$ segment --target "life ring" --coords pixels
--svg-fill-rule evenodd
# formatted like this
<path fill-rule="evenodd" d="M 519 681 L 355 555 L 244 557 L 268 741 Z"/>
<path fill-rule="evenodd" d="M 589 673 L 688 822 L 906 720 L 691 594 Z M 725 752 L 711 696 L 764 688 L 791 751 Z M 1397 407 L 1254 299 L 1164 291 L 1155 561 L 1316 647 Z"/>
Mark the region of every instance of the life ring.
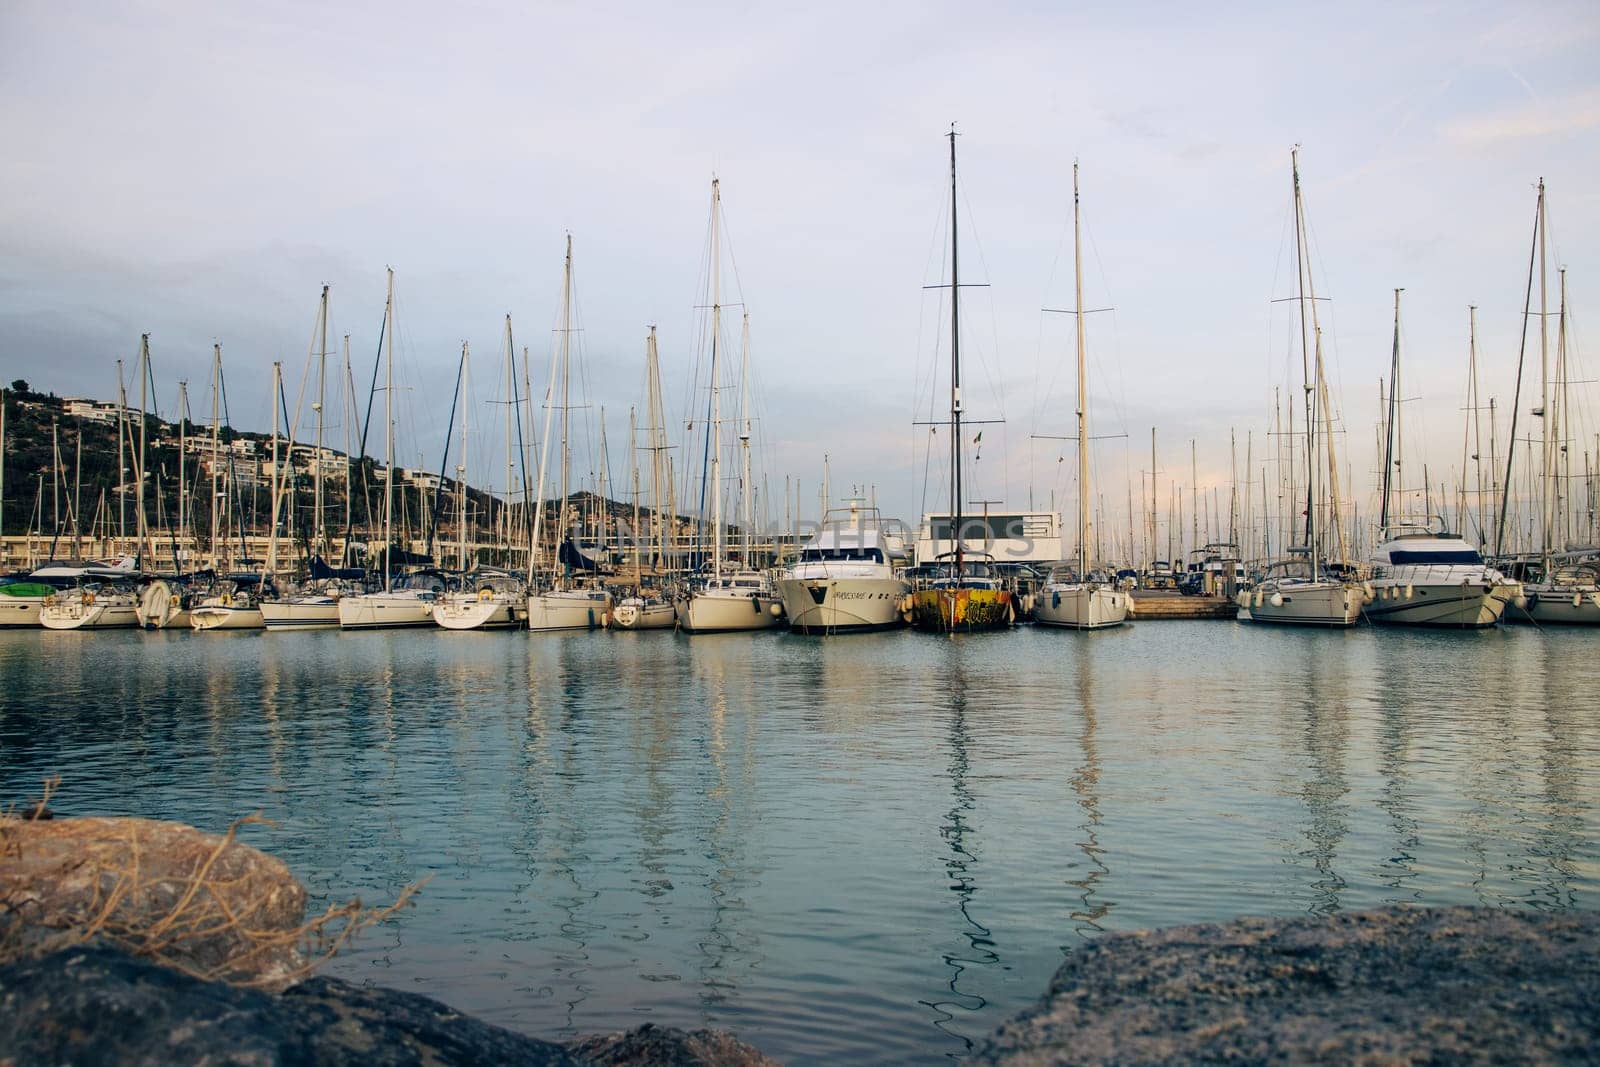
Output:
<path fill-rule="evenodd" d="M 52 593 L 46 595 L 43 600 L 43 604 L 46 606 L 54 606 L 57 602 L 56 594 Z"/>
<path fill-rule="evenodd" d="M 224 607 L 232 605 L 232 599 L 231 594 L 224 592 L 219 598 L 219 603 Z"/>
<path fill-rule="evenodd" d="M 80 601 L 83 606 L 91 606 L 95 601 L 95 594 L 91 591 L 85 590 L 81 596 Z"/>
<path fill-rule="evenodd" d="M 487 601 L 492 599 L 494 594 L 492 588 L 487 587 L 480 588 L 477 595 L 480 601 Z"/>

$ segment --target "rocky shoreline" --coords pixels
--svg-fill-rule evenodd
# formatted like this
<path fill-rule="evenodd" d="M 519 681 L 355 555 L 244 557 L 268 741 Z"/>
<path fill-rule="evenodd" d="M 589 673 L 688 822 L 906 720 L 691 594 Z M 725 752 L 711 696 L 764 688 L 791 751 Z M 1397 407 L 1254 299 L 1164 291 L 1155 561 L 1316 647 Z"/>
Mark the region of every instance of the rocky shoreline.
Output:
<path fill-rule="evenodd" d="M 305 891 L 282 863 L 233 839 L 174 824 L 135 819 L 22 820 L 0 818 L 0 1064 L 203 1061 L 260 1064 L 678 1064 L 705 1067 L 763 1067 L 776 1062 L 726 1032 L 653 1026 L 561 1043 L 544 1041 L 472 1019 L 428 997 L 311 975 L 319 954 L 395 910 L 346 905 L 307 920 Z M 999 1027 L 972 1057 L 980 1064 L 1263 1062 L 1480 1062 L 1579 1063 L 1600 1060 L 1600 912 L 1538 913 L 1454 907 L 1380 909 L 1321 918 L 1257 919 L 1107 935 L 1069 955 L 1042 1000 Z"/>

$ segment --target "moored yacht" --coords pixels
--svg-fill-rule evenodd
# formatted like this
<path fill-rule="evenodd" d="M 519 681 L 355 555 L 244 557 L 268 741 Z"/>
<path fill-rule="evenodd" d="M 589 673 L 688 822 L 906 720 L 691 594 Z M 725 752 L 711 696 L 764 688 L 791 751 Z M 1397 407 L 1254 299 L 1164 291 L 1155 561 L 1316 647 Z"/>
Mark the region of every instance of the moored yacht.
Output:
<path fill-rule="evenodd" d="M 1371 600 L 1363 610 L 1367 619 L 1375 624 L 1429 626 L 1455 628 L 1481 628 L 1496 625 L 1511 602 L 1522 595 L 1521 586 L 1484 562 L 1477 549 L 1460 537 L 1424 523 L 1391 525 L 1373 556 L 1369 581 Z"/>
<path fill-rule="evenodd" d="M 996 572 L 992 557 L 980 553 L 952 552 L 942 555 L 930 564 L 918 566 L 911 601 L 911 623 L 918 630 L 938 633 L 1008 628 L 1017 620 L 1012 592 L 1006 588 Z"/>
<path fill-rule="evenodd" d="M 261 591 L 258 583 L 234 578 L 222 582 L 215 593 L 199 601 L 190 611 L 191 626 L 196 631 L 231 630 L 264 630 L 264 621 L 260 605 Z"/>
<path fill-rule="evenodd" d="M 1508 621 L 1570 625 L 1600 625 L 1600 561 L 1563 559 L 1553 556 L 1547 561 L 1538 558 L 1512 561 L 1507 567 L 1513 577 L 1521 580 L 1524 597 L 1513 600 L 1505 616 Z"/>
<path fill-rule="evenodd" d="M 679 628 L 688 633 L 706 633 L 771 629 L 779 625 L 783 610 L 782 604 L 764 573 L 750 570 L 727 570 L 715 572 L 690 580 L 679 593 L 675 605 Z"/>
<path fill-rule="evenodd" d="M 433 607 L 433 619 L 442 628 L 453 630 L 507 629 L 521 627 L 526 616 L 527 600 L 524 581 L 508 572 L 484 569 L 464 576 L 461 589 L 437 597 Z"/>
<path fill-rule="evenodd" d="M 109 583 L 87 582 L 75 589 L 63 590 L 46 599 L 40 610 L 40 623 L 44 628 L 56 630 L 78 630 L 137 627 L 137 597 L 132 591 Z"/>
<path fill-rule="evenodd" d="M 847 633 L 894 628 L 905 625 L 901 607 L 912 585 L 895 571 L 892 560 L 892 547 L 877 509 L 853 504 L 846 514 L 828 512 L 817 535 L 801 549 L 799 558 L 779 576 L 776 585 L 790 629 L 805 634 Z"/>
<path fill-rule="evenodd" d="M 1366 595 L 1360 585 L 1336 576 L 1326 568 L 1314 568 L 1308 560 L 1287 560 L 1271 564 L 1253 589 L 1241 590 L 1237 595 L 1239 621 L 1334 628 L 1354 626 L 1359 620 Z"/>
<path fill-rule="evenodd" d="M 639 594 L 626 597 L 616 603 L 612 611 L 612 624 L 615 628 L 625 630 L 672 629 L 677 623 L 676 610 L 672 600 L 648 590 L 641 590 Z"/>

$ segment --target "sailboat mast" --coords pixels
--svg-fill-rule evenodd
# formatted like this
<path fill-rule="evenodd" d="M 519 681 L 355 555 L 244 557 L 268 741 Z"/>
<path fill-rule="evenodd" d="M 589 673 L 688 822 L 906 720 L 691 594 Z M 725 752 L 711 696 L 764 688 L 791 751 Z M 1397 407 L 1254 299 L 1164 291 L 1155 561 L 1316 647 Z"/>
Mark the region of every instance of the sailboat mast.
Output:
<path fill-rule="evenodd" d="M 316 424 L 314 491 L 314 524 L 317 552 L 325 558 L 328 553 L 324 506 L 324 477 L 323 440 L 327 350 L 328 304 L 329 286 L 324 284 L 321 301 L 318 373 L 318 398 L 314 408 Z"/>
<path fill-rule="evenodd" d="M 1080 582 L 1086 579 L 1088 509 L 1090 499 L 1086 412 L 1087 405 L 1086 382 L 1086 363 L 1081 254 L 1080 202 L 1078 177 L 1079 167 L 1075 161 L 1073 169 L 1075 285 L 1075 320 L 1078 394 L 1077 413 L 1079 472 L 1078 529 L 1078 559 L 1077 574 Z M 1155 475 L 1152 468 L 1152 484 Z"/>
<path fill-rule="evenodd" d="M 723 499 L 720 471 L 720 393 L 719 384 L 720 294 L 720 256 L 719 233 L 720 196 L 719 179 L 714 178 L 711 226 L 712 324 L 710 373 L 711 403 L 711 483 L 713 499 L 713 577 L 720 580 L 724 540 L 722 503 Z"/>
<path fill-rule="evenodd" d="M 210 538 L 211 542 L 211 565 L 214 570 L 220 566 L 220 557 L 218 537 L 220 524 L 218 507 L 220 442 L 220 377 L 221 373 L 220 344 L 214 344 L 212 395 L 212 437 L 210 454 L 211 492 Z"/>
<path fill-rule="evenodd" d="M 951 452 L 952 487 L 951 492 L 952 532 L 955 567 L 954 576 L 958 584 L 963 571 L 963 537 L 962 441 L 959 342 L 959 268 L 957 179 L 955 143 L 957 135 L 953 125 L 948 135 L 950 143 L 951 212 L 951 346 L 952 353 L 951 406 L 952 429 Z"/>
<path fill-rule="evenodd" d="M 665 558 L 665 525 L 663 517 L 662 469 L 665 431 L 660 392 L 656 328 L 652 324 L 647 341 L 647 417 L 649 421 L 648 438 L 652 455 L 651 470 L 652 498 L 652 537 L 658 563 Z"/>
<path fill-rule="evenodd" d="M 1302 349 L 1303 393 L 1305 403 L 1307 444 L 1305 457 L 1308 471 L 1307 496 L 1306 544 L 1310 560 L 1312 581 L 1319 579 L 1320 564 L 1316 533 L 1316 499 L 1315 480 L 1316 473 L 1315 390 L 1310 365 L 1310 349 L 1308 333 L 1306 283 L 1308 270 L 1305 260 L 1305 226 L 1302 196 L 1298 168 L 1298 145 L 1291 152 L 1296 247 L 1297 291 Z"/>
<path fill-rule="evenodd" d="M 280 499 L 279 422 L 279 402 L 282 391 L 282 363 L 275 361 L 272 366 L 273 378 L 271 401 L 273 412 L 272 422 L 270 491 L 272 496 L 268 555 L 265 574 L 271 576 L 277 572 L 277 559 L 278 509 Z"/>
<path fill-rule="evenodd" d="M 149 334 L 142 334 L 140 345 L 140 411 L 137 465 L 136 507 L 138 512 L 136 523 L 139 545 L 135 556 L 142 564 L 145 559 L 145 550 L 148 531 L 146 517 L 144 492 L 146 461 L 146 438 L 147 420 L 145 416 L 148 401 L 146 385 L 149 379 Z"/>
<path fill-rule="evenodd" d="M 560 434 L 561 438 L 561 483 L 562 487 L 557 536 L 558 545 L 565 541 L 570 528 L 567 518 L 569 483 L 570 343 L 570 324 L 572 241 L 569 233 L 566 238 L 563 286 L 563 302 L 560 351 L 560 367 L 562 391 Z M 558 570 L 557 588 L 564 588 L 565 565 Z"/>
<path fill-rule="evenodd" d="M 457 471 L 457 484 L 459 500 L 459 515 L 458 570 L 466 571 L 467 511 L 466 475 L 469 464 L 468 441 L 469 431 L 468 379 L 469 365 L 469 344 L 464 340 L 462 351 L 462 367 L 460 401 L 462 411 L 461 456 Z"/>
<path fill-rule="evenodd" d="M 1395 481 L 1399 480 L 1401 445 L 1398 423 L 1399 410 L 1398 406 L 1400 362 L 1400 295 L 1403 290 L 1397 287 L 1394 291 L 1394 319 L 1390 384 L 1388 402 L 1388 416 L 1385 422 L 1385 447 L 1380 520 L 1379 525 L 1380 532 L 1389 525 L 1391 513 L 1391 490 Z"/>
<path fill-rule="evenodd" d="M 514 375 L 515 356 L 512 335 L 511 317 L 508 312 L 505 318 L 505 379 L 506 411 L 504 434 L 505 462 L 505 497 L 503 529 L 506 545 L 506 564 L 510 566 L 512 546 L 512 525 L 509 520 L 511 507 L 513 474 L 512 429 L 513 413 L 517 411 L 514 395 L 515 386 Z"/>
<path fill-rule="evenodd" d="M 629 421 L 629 436 L 630 446 L 629 451 L 632 485 L 632 516 L 630 536 L 634 553 L 635 573 L 635 591 L 637 592 L 642 582 L 642 566 L 639 530 L 640 479 L 637 458 L 636 409 L 630 406 Z"/>
<path fill-rule="evenodd" d="M 1542 446 L 1541 515 L 1540 549 L 1545 571 L 1548 576 L 1554 523 L 1554 494 L 1551 487 L 1556 473 L 1553 452 L 1554 436 L 1552 429 L 1553 420 L 1550 403 L 1550 381 L 1548 361 L 1546 228 L 1547 222 L 1544 182 L 1541 177 L 1538 194 L 1539 248 L 1540 337 Z"/>
<path fill-rule="evenodd" d="M 385 463 L 386 467 L 384 507 L 384 588 L 386 592 L 392 590 L 393 508 L 393 487 L 395 479 L 392 400 L 393 324 L 393 269 L 388 267 L 386 284 L 385 361 Z"/>
<path fill-rule="evenodd" d="M 750 367 L 749 354 L 750 344 L 749 315 L 747 311 L 742 317 L 741 422 L 739 438 L 742 456 L 741 500 L 742 522 L 742 564 L 745 569 L 750 569 L 752 506 L 751 461 L 751 420 L 749 410 L 750 385 L 749 380 Z"/>

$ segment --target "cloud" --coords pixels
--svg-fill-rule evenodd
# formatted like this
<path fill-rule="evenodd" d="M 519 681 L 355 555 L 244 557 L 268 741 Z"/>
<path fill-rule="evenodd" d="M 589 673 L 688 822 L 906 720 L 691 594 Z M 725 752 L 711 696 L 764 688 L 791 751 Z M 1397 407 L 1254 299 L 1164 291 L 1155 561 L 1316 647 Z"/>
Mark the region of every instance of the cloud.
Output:
<path fill-rule="evenodd" d="M 1446 125 L 1444 132 L 1446 139 L 1457 144 L 1482 146 L 1510 140 L 1525 140 L 1573 135 L 1600 125 L 1600 90 L 1587 90 L 1556 101 L 1533 101 L 1514 107 L 1497 109 L 1456 119 Z"/>

